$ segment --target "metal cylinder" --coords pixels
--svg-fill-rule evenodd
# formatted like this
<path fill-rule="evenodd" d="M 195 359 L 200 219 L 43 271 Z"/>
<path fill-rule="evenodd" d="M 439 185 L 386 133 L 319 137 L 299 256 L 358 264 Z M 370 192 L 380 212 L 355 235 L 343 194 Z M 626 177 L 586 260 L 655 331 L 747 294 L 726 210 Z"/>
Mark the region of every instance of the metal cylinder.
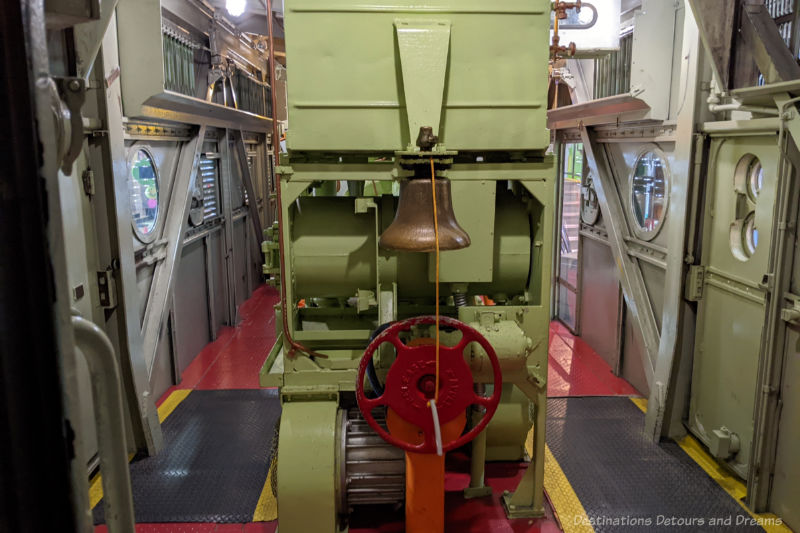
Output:
<path fill-rule="evenodd" d="M 355 197 L 301 197 L 294 206 L 291 247 L 295 293 L 297 298 L 329 297 L 346 298 L 355 295 L 358 290 L 375 290 L 377 261 L 382 261 L 381 281 L 385 283 L 396 280 L 399 298 L 429 298 L 433 293 L 433 285 L 426 276 L 419 274 L 428 270 L 429 253 L 394 252 L 377 248 L 377 236 L 375 213 L 371 208 L 365 213 L 355 213 Z M 495 219 L 492 283 L 469 283 L 469 294 L 520 294 L 526 289 L 531 263 L 531 233 L 530 218 L 524 203 L 510 195 L 498 197 Z M 449 296 L 450 286 L 443 285 L 442 296 Z"/>
<path fill-rule="evenodd" d="M 403 450 L 390 445 L 374 432 L 363 418 L 357 408 L 347 410 L 340 409 L 339 416 L 340 430 L 339 448 L 337 452 L 339 479 L 339 504 L 340 512 L 348 513 L 356 505 L 379 504 L 402 504 L 405 499 L 405 456 Z M 376 422 L 385 426 L 385 419 L 376 416 Z"/>
<path fill-rule="evenodd" d="M 355 295 L 358 289 L 367 290 L 373 289 L 376 283 L 376 234 L 374 213 L 355 214 L 354 199 L 345 197 L 301 197 L 296 203 L 293 219 L 291 248 L 295 293 L 299 298 L 322 297 L 347 297 Z"/>

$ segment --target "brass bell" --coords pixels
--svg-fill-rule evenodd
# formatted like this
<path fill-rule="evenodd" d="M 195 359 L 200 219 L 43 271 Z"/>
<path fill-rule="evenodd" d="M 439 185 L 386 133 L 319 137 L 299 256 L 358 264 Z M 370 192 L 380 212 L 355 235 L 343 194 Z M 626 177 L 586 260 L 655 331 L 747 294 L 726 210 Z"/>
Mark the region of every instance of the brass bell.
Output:
<path fill-rule="evenodd" d="M 379 245 L 384 248 L 401 251 L 420 252 L 435 252 L 435 239 L 432 188 L 430 179 L 406 179 L 401 182 L 398 207 L 394 220 L 380 237 Z M 470 245 L 470 237 L 458 223 L 453 210 L 450 179 L 436 177 L 435 184 L 439 237 L 439 247 L 440 251 L 464 249 Z"/>

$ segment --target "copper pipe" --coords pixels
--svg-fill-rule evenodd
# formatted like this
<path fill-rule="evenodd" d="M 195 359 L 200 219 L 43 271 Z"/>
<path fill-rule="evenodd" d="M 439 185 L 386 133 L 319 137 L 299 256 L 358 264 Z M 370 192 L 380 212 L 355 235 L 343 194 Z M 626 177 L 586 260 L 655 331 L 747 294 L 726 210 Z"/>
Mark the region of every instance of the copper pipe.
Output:
<path fill-rule="evenodd" d="M 283 209 L 281 179 L 277 176 L 276 182 L 277 192 L 277 207 L 279 232 L 280 301 L 281 307 L 284 348 L 288 345 L 289 349 L 285 354 L 292 359 L 298 351 L 313 357 L 327 358 L 327 356 L 311 350 L 293 340 L 288 324 L 288 316 L 289 308 L 287 300 L 285 284 L 287 280 L 285 261 L 285 254 Z M 276 119 L 277 104 L 275 80 L 276 76 L 273 31 L 273 13 L 271 7 L 271 0 L 266 0 L 267 5 L 269 52 L 269 63 L 270 75 L 273 133 L 272 137 L 275 166 L 273 167 L 273 173 L 279 164 L 280 150 L 280 138 L 278 134 L 278 123 Z"/>

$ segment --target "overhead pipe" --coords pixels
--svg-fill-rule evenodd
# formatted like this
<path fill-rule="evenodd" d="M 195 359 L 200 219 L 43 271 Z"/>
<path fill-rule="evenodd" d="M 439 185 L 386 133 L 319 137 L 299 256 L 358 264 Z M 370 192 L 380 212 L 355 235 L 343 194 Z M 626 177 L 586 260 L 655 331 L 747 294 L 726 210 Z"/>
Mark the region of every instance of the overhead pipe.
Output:
<path fill-rule="evenodd" d="M 734 100 L 730 103 L 724 104 L 721 103 L 722 99 L 727 97 L 728 95 L 719 91 L 719 87 L 715 77 L 712 81 L 710 94 L 707 100 L 708 108 L 711 113 L 716 113 L 730 111 L 740 111 L 767 115 L 772 116 L 779 116 L 778 109 L 771 107 L 745 105 L 738 101 Z"/>
<path fill-rule="evenodd" d="M 135 524 L 124 421 L 123 403 L 119 369 L 114 348 L 106 334 L 94 323 L 81 317 L 74 308 L 71 320 L 76 344 L 86 360 L 90 375 L 96 427 L 105 516 L 109 533 L 135 533 Z"/>
<path fill-rule="evenodd" d="M 309 349 L 293 339 L 288 324 L 288 314 L 290 310 L 288 305 L 285 285 L 287 281 L 285 259 L 285 248 L 282 191 L 281 181 L 279 178 L 275 180 L 277 189 L 277 204 L 279 231 L 278 230 L 279 244 L 280 299 L 284 348 L 289 347 L 285 354 L 292 359 L 297 352 L 304 353 L 312 357 L 328 358 L 327 356 Z M 275 82 L 276 76 L 273 29 L 273 15 L 271 7 L 272 0 L 266 0 L 267 8 L 269 51 L 269 60 L 273 134 L 272 140 L 275 164 L 274 169 L 279 165 L 280 157 L 280 142 L 278 132 L 278 123 L 276 118 L 277 102 Z"/>

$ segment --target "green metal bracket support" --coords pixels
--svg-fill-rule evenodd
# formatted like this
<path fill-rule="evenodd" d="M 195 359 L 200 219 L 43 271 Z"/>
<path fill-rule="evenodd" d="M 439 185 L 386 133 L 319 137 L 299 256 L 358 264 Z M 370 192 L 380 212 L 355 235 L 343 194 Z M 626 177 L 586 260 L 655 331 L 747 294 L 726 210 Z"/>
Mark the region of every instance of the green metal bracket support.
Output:
<path fill-rule="evenodd" d="M 283 373 L 275 373 L 271 371 L 279 356 L 282 352 L 283 346 L 283 334 L 279 333 L 275 343 L 271 349 L 266 360 L 259 373 L 259 385 L 262 387 L 279 387 L 283 385 Z"/>
<path fill-rule="evenodd" d="M 428 21 L 397 19 L 395 24 L 402 68 L 404 91 L 412 144 L 421 127 L 426 126 L 432 127 L 435 135 L 439 133 L 450 40 L 450 32 L 451 24 L 449 20 L 432 20 Z M 415 149 L 410 145 L 409 150 Z"/>

